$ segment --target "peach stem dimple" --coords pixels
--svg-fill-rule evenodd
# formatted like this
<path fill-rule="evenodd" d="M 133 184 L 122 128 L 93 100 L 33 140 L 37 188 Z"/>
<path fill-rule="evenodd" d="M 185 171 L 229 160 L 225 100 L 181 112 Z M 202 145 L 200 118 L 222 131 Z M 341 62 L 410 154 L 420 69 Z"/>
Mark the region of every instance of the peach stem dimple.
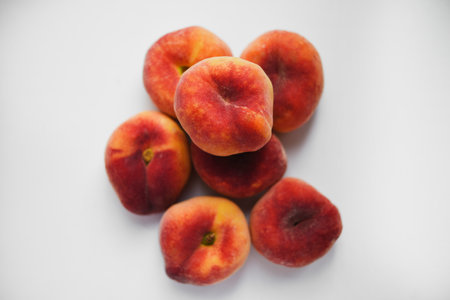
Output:
<path fill-rule="evenodd" d="M 216 238 L 214 233 L 212 232 L 208 232 L 203 236 L 201 244 L 207 246 L 213 245 L 215 241 Z"/>
<path fill-rule="evenodd" d="M 148 148 L 143 151 L 142 157 L 146 165 L 148 165 L 148 163 L 152 160 L 153 156 L 153 152 L 151 148 Z"/>
<path fill-rule="evenodd" d="M 181 74 L 183 74 L 188 68 L 189 70 L 189 66 L 179 66 L 180 75 Z"/>

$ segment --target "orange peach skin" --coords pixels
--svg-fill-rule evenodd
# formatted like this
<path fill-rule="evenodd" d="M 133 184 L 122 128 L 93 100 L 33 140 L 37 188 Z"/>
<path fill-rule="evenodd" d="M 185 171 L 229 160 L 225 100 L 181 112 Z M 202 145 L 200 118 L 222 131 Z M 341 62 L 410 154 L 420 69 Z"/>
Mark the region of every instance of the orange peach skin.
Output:
<path fill-rule="evenodd" d="M 124 207 L 135 214 L 147 214 L 163 211 L 177 200 L 190 175 L 191 165 L 187 138 L 179 126 L 170 118 L 159 112 L 146 111 L 138 114 L 122 124 L 114 131 L 107 144 L 105 155 L 105 162 L 106 170 L 110 180 Z"/>
<path fill-rule="evenodd" d="M 183 74 L 177 87 L 175 97 L 175 109 L 176 115 L 181 125 L 196 145 L 205 152 L 218 156 L 227 156 L 239 153 L 259 150 L 268 142 L 272 134 L 273 92 L 272 85 L 269 79 L 262 69 L 257 65 L 239 58 L 231 57 L 215 57 L 206 59 L 193 66 Z"/>
<path fill-rule="evenodd" d="M 159 110 L 175 118 L 175 113 L 173 107 L 175 90 L 180 77 L 185 70 L 196 63 L 206 58 L 217 56 L 231 56 L 232 54 L 230 49 L 224 42 L 211 32 L 201 27 L 195 26 L 185 28 L 166 34 L 153 44 L 147 53 L 144 64 L 143 79 L 146 90 Z"/>
<path fill-rule="evenodd" d="M 240 268 L 247 258 L 250 248 L 250 237 L 247 222 L 243 213 L 236 204 L 227 199 L 218 197 L 203 196 L 189 199 L 171 206 L 162 217 L 160 225 L 160 244 L 165 263 L 166 272 L 169 277 L 182 283 L 188 283 L 196 285 L 204 285 L 216 283 L 228 277 Z"/>
<path fill-rule="evenodd" d="M 243 52 L 241 58 L 251 61 L 261 66 L 269 77 L 273 85 L 274 91 L 274 111 L 273 115 L 274 121 L 273 127 L 275 131 L 282 132 L 289 132 L 301 126 L 309 120 L 317 106 L 322 93 L 324 82 L 322 66 L 320 56 L 312 44 L 302 36 L 292 32 L 278 30 L 274 30 L 263 34 L 247 46 Z"/>
<path fill-rule="evenodd" d="M 260 149 L 256 151 L 243 153 L 225 157 L 213 156 L 203 151 L 191 142 L 191 156 L 194 167 L 199 175 L 207 185 L 219 193 L 226 196 L 236 198 L 244 198 L 253 196 L 265 190 L 274 184 L 282 177 L 286 170 L 287 166 L 287 158 L 283 147 L 277 136 L 273 135 L 268 143 Z"/>
<path fill-rule="evenodd" d="M 338 210 L 330 201 L 310 185 L 298 179 L 292 178 L 284 178 L 276 184 L 255 204 L 250 215 L 250 227 L 253 244 L 256 250 L 272 262 L 290 267 L 301 267 L 311 263 L 326 254 L 340 235 L 342 228 L 341 218 Z"/>

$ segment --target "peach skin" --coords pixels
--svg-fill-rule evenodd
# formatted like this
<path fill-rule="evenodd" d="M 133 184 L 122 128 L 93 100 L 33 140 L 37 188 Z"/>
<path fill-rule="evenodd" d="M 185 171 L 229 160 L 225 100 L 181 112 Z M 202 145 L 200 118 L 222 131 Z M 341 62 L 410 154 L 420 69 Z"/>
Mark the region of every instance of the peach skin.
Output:
<path fill-rule="evenodd" d="M 191 165 L 187 138 L 177 123 L 165 115 L 159 112 L 146 111 L 138 114 L 120 125 L 113 133 L 108 141 L 105 153 L 105 164 L 108 177 L 124 207 L 131 212 L 138 214 L 147 214 L 163 211 L 177 200 L 190 175 Z"/>
<path fill-rule="evenodd" d="M 274 98 L 273 127 L 275 131 L 282 132 L 289 132 L 301 126 L 309 120 L 317 106 L 322 93 L 324 82 L 322 66 L 320 56 L 312 44 L 303 37 L 295 33 L 281 30 L 275 30 L 266 33 L 260 36 L 246 47 L 241 56 L 241 58 L 251 61 L 261 66 L 269 77 L 273 85 L 274 91 Z"/>
<path fill-rule="evenodd" d="M 191 143 L 191 156 L 194 167 L 199 175 L 207 185 L 217 192 L 223 195 L 234 198 L 245 198 L 253 196 L 265 190 L 277 182 L 282 177 L 286 170 L 287 166 L 287 158 L 283 147 L 277 136 L 273 135 L 268 143 L 260 149 L 254 152 L 248 152 L 225 157 L 215 156 L 207 153 L 198 148 L 195 144 Z"/>
<path fill-rule="evenodd" d="M 255 204 L 250 215 L 250 227 L 252 242 L 256 250 L 272 262 L 290 267 L 301 267 L 311 263 L 326 254 L 340 235 L 342 228 L 341 218 L 338 210 L 329 200 L 308 184 L 295 178 L 284 178 L 276 184 Z"/>
<path fill-rule="evenodd" d="M 230 49 L 224 42 L 211 32 L 201 27 L 195 26 L 185 28 L 166 34 L 158 40 L 151 46 L 146 55 L 144 64 L 143 77 L 144 85 L 147 92 L 159 110 L 167 114 L 172 117 L 176 117 L 173 107 L 175 90 L 178 82 L 183 72 L 196 63 L 206 58 L 217 56 L 231 56 L 232 54 Z"/>
<path fill-rule="evenodd" d="M 196 145 L 205 152 L 218 156 L 227 156 L 240 153 L 259 150 L 268 142 L 272 134 L 273 92 L 272 85 L 268 77 L 258 65 L 236 57 L 216 57 L 206 59 L 194 65 L 182 75 L 176 90 L 174 107 L 176 115 L 181 125 Z"/>
<path fill-rule="evenodd" d="M 247 258 L 250 248 L 250 237 L 246 218 L 238 206 L 228 199 L 208 196 L 201 196 L 180 202 L 170 207 L 163 215 L 160 225 L 160 244 L 165 264 L 166 273 L 170 278 L 182 283 L 188 283 L 196 285 L 206 285 L 215 283 L 225 279 L 238 270 L 244 263 Z"/>

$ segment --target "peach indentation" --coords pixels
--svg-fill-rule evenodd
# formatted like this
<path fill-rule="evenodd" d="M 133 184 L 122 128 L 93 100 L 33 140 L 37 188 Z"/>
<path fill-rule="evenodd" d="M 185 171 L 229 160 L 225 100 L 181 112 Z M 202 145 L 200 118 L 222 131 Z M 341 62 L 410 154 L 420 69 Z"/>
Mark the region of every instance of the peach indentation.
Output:
<path fill-rule="evenodd" d="M 203 236 L 201 244 L 206 246 L 210 246 L 214 244 L 216 237 L 214 232 L 208 232 Z"/>
<path fill-rule="evenodd" d="M 146 165 L 150 164 L 149 163 L 152 159 L 154 155 L 153 150 L 150 148 L 148 148 L 144 150 L 142 154 L 142 157 Z"/>

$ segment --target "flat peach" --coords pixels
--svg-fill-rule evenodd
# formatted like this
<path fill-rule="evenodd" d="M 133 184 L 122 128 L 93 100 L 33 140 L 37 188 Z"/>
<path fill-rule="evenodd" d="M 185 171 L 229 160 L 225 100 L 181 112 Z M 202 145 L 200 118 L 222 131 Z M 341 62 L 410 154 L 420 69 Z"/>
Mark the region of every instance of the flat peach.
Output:
<path fill-rule="evenodd" d="M 340 235 L 342 228 L 341 218 L 338 210 L 330 201 L 310 185 L 298 179 L 292 178 L 284 178 L 276 184 L 256 203 L 251 212 L 250 219 L 250 226 L 252 242 L 256 250 L 272 262 L 290 267 L 300 267 L 311 263 L 326 254 Z"/>
<path fill-rule="evenodd" d="M 145 88 L 158 109 L 172 117 L 176 117 L 173 107 L 175 90 L 181 75 L 187 69 L 196 63 L 206 58 L 217 56 L 232 56 L 231 50 L 225 43 L 213 33 L 199 26 L 194 26 L 185 28 L 166 34 L 153 44 L 147 53 L 144 64 L 143 79 Z"/>
<path fill-rule="evenodd" d="M 188 144 L 185 134 L 175 122 L 164 114 L 158 112 L 146 111 L 131 118 L 119 126 L 113 133 L 108 142 L 105 153 L 105 167 L 111 183 L 125 208 L 136 214 L 146 214 L 163 211 L 177 200 L 189 177 L 191 168 Z"/>
<path fill-rule="evenodd" d="M 324 83 L 322 66 L 320 57 L 317 51 L 311 43 L 303 37 L 295 33 L 281 30 L 274 30 L 266 33 L 260 36 L 246 47 L 241 56 L 242 58 L 253 62 L 261 66 L 269 77 L 273 85 L 274 91 L 274 100 L 273 127 L 275 131 L 282 132 L 292 131 L 307 122 L 311 117 L 319 102 L 322 92 Z"/>
<path fill-rule="evenodd" d="M 165 263 L 166 272 L 169 277 L 179 282 L 200 285 L 212 284 L 225 279 L 235 272 L 244 264 L 250 249 L 250 237 L 245 216 L 236 204 L 224 198 L 204 196 L 189 199 L 171 206 L 164 214 L 160 224 L 160 244 Z"/>
<path fill-rule="evenodd" d="M 287 167 L 287 158 L 283 147 L 277 136 L 273 135 L 268 143 L 260 149 L 254 152 L 248 152 L 224 157 L 216 156 L 207 153 L 198 148 L 195 144 L 191 143 L 191 156 L 193 164 L 197 172 L 204 182 L 214 190 L 223 195 L 234 198 L 244 198 L 253 196 L 267 189 L 279 180 L 283 175 Z"/>
<path fill-rule="evenodd" d="M 273 90 L 270 80 L 261 68 L 257 65 L 239 58 L 231 57 L 215 57 L 206 59 L 194 65 L 182 75 L 176 90 L 174 107 L 176 115 L 181 125 L 196 145 L 204 151 L 217 156 L 227 156 L 240 153 L 259 150 L 268 142 L 272 134 Z"/>

